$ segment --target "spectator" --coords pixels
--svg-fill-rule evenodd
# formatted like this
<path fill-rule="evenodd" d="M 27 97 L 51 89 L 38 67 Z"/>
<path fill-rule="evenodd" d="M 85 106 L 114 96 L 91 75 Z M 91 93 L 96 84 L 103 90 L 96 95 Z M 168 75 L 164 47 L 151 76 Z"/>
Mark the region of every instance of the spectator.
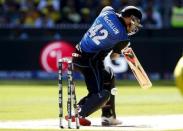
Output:
<path fill-rule="evenodd" d="M 112 5 L 112 0 L 100 0 L 100 1 L 97 8 L 96 7 L 97 11 L 96 14 L 100 13 L 100 12 L 105 6 L 109 6 Z"/>
<path fill-rule="evenodd" d="M 25 17 L 24 15 L 25 18 L 23 18 L 23 25 L 27 27 L 34 27 L 35 23 L 34 25 L 36 19 L 39 17 L 39 12 L 36 10 L 25 10 L 25 15 L 24 13 Z"/>
<path fill-rule="evenodd" d="M 46 14 L 48 13 L 47 10 L 44 11 L 46 12 L 42 12 L 40 13 L 40 17 L 38 17 L 35 21 L 34 25 L 36 26 L 34 27 L 50 27 L 48 28 L 53 27 L 54 27 L 54 23 L 53 20 L 49 17 L 50 16 Z"/>
<path fill-rule="evenodd" d="M 167 3 L 162 3 L 163 0 L 141 0 L 141 2 L 140 3 L 142 4 L 140 4 L 141 8 L 145 9 L 150 5 L 152 5 L 155 10 L 159 11 L 161 7 L 162 4 L 166 4 Z M 164 0 L 166 1 L 168 0 Z"/>
<path fill-rule="evenodd" d="M 90 11 L 89 8 L 82 8 L 81 10 L 81 14 L 82 18 L 81 23 L 89 23 L 87 24 L 91 23 Z"/>
<path fill-rule="evenodd" d="M 20 16 L 19 11 L 18 13 L 20 7 L 18 3 L 15 1 L 5 0 L 7 1 L 4 1 L 3 9 L 1 13 L 2 13 L 2 17 L 3 17 L 5 18 L 1 21 L 7 22 L 4 24 L 9 24 L 9 26 L 14 26 L 19 25 L 19 20 Z"/>
<path fill-rule="evenodd" d="M 163 27 L 169 27 L 171 20 L 170 21 L 171 15 L 171 6 L 167 5 L 173 0 L 163 0 L 110 0 L 61 0 L 63 1 L 58 0 L 0 0 L 0 26 L 7 25 L 13 27 L 20 26 L 20 25 L 32 27 L 36 26 L 37 27 L 41 27 L 41 22 L 45 27 L 45 24 L 50 27 L 57 25 L 55 24 L 70 23 L 85 23 L 90 24 L 103 7 L 109 5 L 119 11 L 124 7 L 129 5 L 133 5 L 138 7 L 145 11 L 144 22 L 146 28 L 162 28 L 162 25 L 166 25 Z M 176 10 L 180 10 L 180 8 L 174 7 L 173 11 L 172 23 L 176 23 L 174 21 L 176 17 Z M 177 1 L 183 1 L 181 0 L 174 0 Z M 48 13 L 42 13 L 46 11 Z"/>
<path fill-rule="evenodd" d="M 97 13 L 95 12 L 97 12 L 96 7 L 98 6 L 99 2 L 96 0 L 79 0 L 80 5 L 77 7 L 81 10 L 80 11 L 79 10 L 80 14 L 82 17 L 81 23 L 87 23 L 85 22 L 90 23 L 94 20 L 94 17 L 95 19 Z"/>
<path fill-rule="evenodd" d="M 40 1 L 38 7 L 36 7 L 40 10 L 41 10 L 46 7 L 48 7 L 48 5 L 50 5 L 55 9 L 53 10 L 59 11 L 60 9 L 60 0 L 38 0 Z"/>
<path fill-rule="evenodd" d="M 158 29 L 162 28 L 162 21 L 160 13 L 154 9 L 152 5 L 149 5 L 145 11 L 143 19 L 143 23 L 142 21 L 144 27 L 150 29 Z"/>
<path fill-rule="evenodd" d="M 64 22 L 75 23 L 79 23 L 81 20 L 81 16 L 80 15 L 76 10 L 75 1 L 71 0 L 67 0 L 67 1 L 62 11 L 63 15 L 63 20 Z"/>
<path fill-rule="evenodd" d="M 174 3 L 174 7 L 172 9 L 172 16 L 171 21 L 172 27 L 183 27 L 183 4 L 182 0 L 175 0 Z"/>
<path fill-rule="evenodd" d="M 60 11 L 55 9 L 53 5 L 46 5 L 48 6 L 44 8 L 47 8 L 48 12 L 48 17 L 49 15 L 50 19 L 52 19 L 55 24 L 57 24 L 61 23 L 61 18 Z"/>
<path fill-rule="evenodd" d="M 141 6 L 141 2 L 143 1 L 139 0 L 128 0 L 128 4 L 131 5 L 139 7 Z"/>
<path fill-rule="evenodd" d="M 41 22 L 45 27 L 45 22 L 47 23 L 46 25 L 50 27 L 57 23 L 61 22 L 61 16 L 59 11 L 60 5 L 59 6 L 60 2 L 59 0 L 1 0 L 0 3 L 0 9 L 1 7 L 0 14 L 0 24 L 3 25 L 7 25 L 12 27 L 23 25 L 23 26 L 34 27 L 36 24 L 36 27 L 40 27 L 41 25 L 40 26 Z M 45 14 L 41 14 L 45 11 L 48 12 Z"/>

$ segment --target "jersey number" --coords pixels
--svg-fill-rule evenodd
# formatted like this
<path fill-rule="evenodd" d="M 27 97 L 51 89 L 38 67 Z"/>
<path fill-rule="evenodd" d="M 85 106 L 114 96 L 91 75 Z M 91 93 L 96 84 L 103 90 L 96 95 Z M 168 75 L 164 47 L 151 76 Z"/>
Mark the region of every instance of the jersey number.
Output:
<path fill-rule="evenodd" d="M 101 24 L 97 24 L 99 25 L 92 26 L 89 30 L 90 35 L 88 36 L 97 44 L 95 45 L 99 45 L 101 40 L 105 39 L 105 37 L 106 39 L 108 35 L 108 31 L 104 29 L 102 29 L 103 25 Z M 98 32 L 100 33 L 96 35 L 97 32 Z"/>

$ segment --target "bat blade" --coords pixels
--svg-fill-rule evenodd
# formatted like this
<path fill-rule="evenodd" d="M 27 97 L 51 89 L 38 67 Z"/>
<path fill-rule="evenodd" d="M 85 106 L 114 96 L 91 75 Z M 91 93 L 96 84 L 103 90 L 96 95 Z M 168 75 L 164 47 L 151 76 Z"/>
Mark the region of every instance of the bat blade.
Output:
<path fill-rule="evenodd" d="M 152 84 L 149 78 L 143 68 L 135 54 L 133 50 L 131 49 L 133 48 L 128 47 L 123 50 L 122 51 L 123 55 L 132 71 L 139 84 L 142 87 L 140 88 L 146 89 L 151 87 L 152 85 Z"/>

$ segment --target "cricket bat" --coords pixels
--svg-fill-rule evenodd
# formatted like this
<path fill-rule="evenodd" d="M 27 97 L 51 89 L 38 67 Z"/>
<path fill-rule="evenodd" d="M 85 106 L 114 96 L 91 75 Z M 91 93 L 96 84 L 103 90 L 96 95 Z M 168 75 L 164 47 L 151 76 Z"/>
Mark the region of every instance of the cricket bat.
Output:
<path fill-rule="evenodd" d="M 123 55 L 132 71 L 134 75 L 141 87 L 141 88 L 146 89 L 151 87 L 152 85 L 152 84 L 146 73 L 140 63 L 134 52 L 131 47 L 128 47 L 128 46 L 122 50 Z"/>

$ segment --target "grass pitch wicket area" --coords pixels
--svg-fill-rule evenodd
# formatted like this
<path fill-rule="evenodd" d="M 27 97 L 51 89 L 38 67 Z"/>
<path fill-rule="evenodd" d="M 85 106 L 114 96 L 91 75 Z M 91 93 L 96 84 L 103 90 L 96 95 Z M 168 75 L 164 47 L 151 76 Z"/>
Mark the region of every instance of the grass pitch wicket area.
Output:
<path fill-rule="evenodd" d="M 18 81 L 20 82 L 14 81 L 10 81 L 6 82 L 4 81 L 0 81 L 0 120 L 20 120 L 41 119 L 58 118 L 58 91 L 57 80 L 49 82 L 47 81 Z M 118 94 L 116 96 L 116 108 L 117 116 L 143 115 L 174 114 L 183 114 L 183 98 L 180 94 L 179 91 L 172 82 L 163 81 L 159 82 L 153 82 L 154 86 L 148 90 L 144 90 L 140 88 L 136 82 L 126 81 L 117 81 Z M 84 83 L 76 81 L 76 88 L 77 100 L 79 100 L 83 95 L 87 94 L 86 88 Z M 100 117 L 101 112 L 97 110 L 97 112 L 90 116 L 93 117 Z M 64 107 L 66 107 L 66 102 L 67 100 L 66 95 L 64 98 Z M 66 85 L 65 87 L 64 94 L 66 94 Z M 66 115 L 66 108 L 63 109 Z"/>

